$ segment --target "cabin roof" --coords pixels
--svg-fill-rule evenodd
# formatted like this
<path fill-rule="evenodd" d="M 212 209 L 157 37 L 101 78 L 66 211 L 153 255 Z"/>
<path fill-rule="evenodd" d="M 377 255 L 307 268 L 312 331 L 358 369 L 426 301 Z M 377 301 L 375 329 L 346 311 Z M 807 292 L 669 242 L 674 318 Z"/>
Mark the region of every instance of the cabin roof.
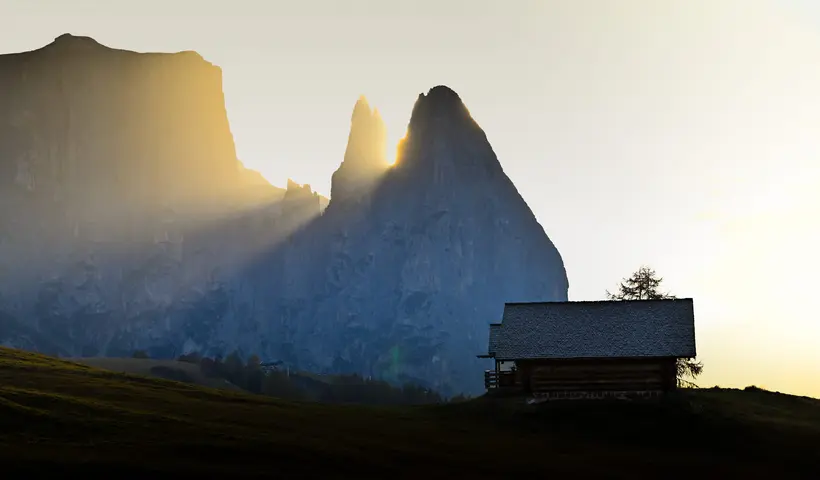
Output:
<path fill-rule="evenodd" d="M 488 352 L 491 356 L 496 353 L 501 324 L 499 322 L 494 324 L 490 324 L 489 340 L 488 347 Z"/>
<path fill-rule="evenodd" d="M 693 305 L 692 299 L 671 299 L 665 300 L 553 302 L 529 303 L 506 303 L 501 327 L 490 327 L 490 355 L 500 360 L 551 358 L 651 357 L 670 357 L 687 358 L 696 356 Z"/>

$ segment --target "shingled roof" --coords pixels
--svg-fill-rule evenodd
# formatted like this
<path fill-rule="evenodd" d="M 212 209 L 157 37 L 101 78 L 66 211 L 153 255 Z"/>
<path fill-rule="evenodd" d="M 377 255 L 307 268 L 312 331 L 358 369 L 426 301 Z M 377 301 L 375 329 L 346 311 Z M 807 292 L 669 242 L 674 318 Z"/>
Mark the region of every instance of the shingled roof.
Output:
<path fill-rule="evenodd" d="M 670 357 L 687 358 L 696 356 L 693 305 L 692 299 L 672 299 L 668 300 L 558 302 L 532 303 L 509 303 L 505 305 L 501 327 L 490 328 L 490 355 L 499 360 L 547 358 L 653 357 Z"/>
<path fill-rule="evenodd" d="M 494 323 L 490 325 L 488 348 L 488 354 L 482 354 L 476 356 L 479 358 L 494 358 L 497 346 L 498 340 L 500 333 L 501 323 Z"/>
<path fill-rule="evenodd" d="M 498 340 L 500 333 L 500 329 L 501 325 L 499 322 L 494 324 L 490 324 L 489 340 L 488 347 L 488 351 L 489 355 L 494 355 L 497 349 Z"/>

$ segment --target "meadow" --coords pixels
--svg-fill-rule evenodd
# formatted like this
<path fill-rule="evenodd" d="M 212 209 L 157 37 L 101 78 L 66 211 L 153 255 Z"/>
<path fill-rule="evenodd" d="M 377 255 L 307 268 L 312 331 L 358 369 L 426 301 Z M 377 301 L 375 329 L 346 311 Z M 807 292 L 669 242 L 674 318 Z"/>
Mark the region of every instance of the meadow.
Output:
<path fill-rule="evenodd" d="M 19 350 L 0 348 L 0 455 L 5 473 L 80 475 L 112 474 L 133 476 L 156 475 L 304 478 L 419 478 L 514 478 L 550 474 L 620 478 L 641 476 L 741 475 L 754 478 L 765 476 L 818 478 L 820 474 L 820 400 L 753 389 L 686 389 L 661 401 L 557 403 L 527 405 L 519 399 L 479 398 L 448 404 L 415 406 L 332 405 L 314 402 L 294 401 L 102 369 Z"/>

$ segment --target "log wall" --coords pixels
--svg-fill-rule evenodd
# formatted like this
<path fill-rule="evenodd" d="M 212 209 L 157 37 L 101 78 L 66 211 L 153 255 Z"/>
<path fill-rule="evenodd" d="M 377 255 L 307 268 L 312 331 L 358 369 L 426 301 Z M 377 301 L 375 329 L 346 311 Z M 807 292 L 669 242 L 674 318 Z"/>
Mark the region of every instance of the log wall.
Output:
<path fill-rule="evenodd" d="M 527 390 L 534 394 L 551 394 L 559 392 L 599 392 L 606 391 L 629 392 L 656 392 L 672 390 L 675 386 L 675 358 L 654 358 L 652 359 L 596 359 L 574 360 L 530 360 L 517 362 L 522 382 Z"/>

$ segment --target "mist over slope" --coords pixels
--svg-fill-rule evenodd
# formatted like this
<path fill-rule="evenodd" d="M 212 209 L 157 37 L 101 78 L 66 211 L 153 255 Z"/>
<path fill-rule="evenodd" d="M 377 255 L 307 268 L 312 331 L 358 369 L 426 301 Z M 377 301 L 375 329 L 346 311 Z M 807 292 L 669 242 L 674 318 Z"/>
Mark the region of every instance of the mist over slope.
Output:
<path fill-rule="evenodd" d="M 327 209 L 309 187 L 290 182 L 285 190 L 270 186 L 257 173 L 246 170 L 237 159 L 224 106 L 220 70 L 192 52 L 173 54 L 143 54 L 111 49 L 85 37 L 62 36 L 41 50 L 0 57 L 0 223 L 0 342 L 9 345 L 68 356 L 115 356 L 143 348 L 158 358 L 194 351 L 212 355 L 237 349 L 309 371 L 365 374 L 397 381 L 414 381 L 448 392 L 480 390 L 482 365 L 474 357 L 486 348 L 487 324 L 500 318 L 504 302 L 567 300 L 567 277 L 560 255 L 504 172 L 486 136 L 455 92 L 441 85 L 418 97 L 395 166 L 389 167 L 384 157 L 385 129 L 378 114 L 361 98 L 354 108 L 347 152 L 332 180 L 332 197 Z"/>

